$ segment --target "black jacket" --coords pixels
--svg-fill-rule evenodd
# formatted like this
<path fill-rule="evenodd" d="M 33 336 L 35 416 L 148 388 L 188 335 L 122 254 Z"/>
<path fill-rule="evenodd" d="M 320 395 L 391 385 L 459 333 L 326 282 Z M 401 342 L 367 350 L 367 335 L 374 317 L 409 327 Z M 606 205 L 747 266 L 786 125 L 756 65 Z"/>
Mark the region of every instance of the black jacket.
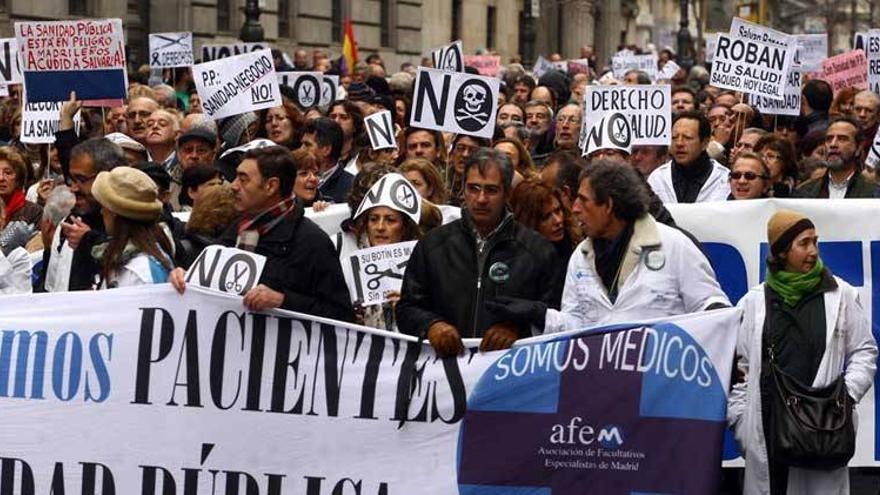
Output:
<path fill-rule="evenodd" d="M 435 229 L 417 244 L 408 263 L 397 308 L 397 320 L 400 331 L 409 335 L 424 336 L 432 323 L 442 320 L 456 327 L 463 338 L 480 337 L 494 324 L 502 321 L 483 307 L 484 301 L 500 295 L 511 296 L 544 302 L 551 307 L 558 307 L 563 282 L 558 264 L 565 262 L 559 259 L 552 244 L 537 233 L 515 222 L 511 215 L 507 215 L 500 226 L 487 240 L 480 256 L 478 252 L 477 241 L 467 210 L 463 210 L 461 219 Z M 530 328 L 520 326 L 520 337 L 531 336 Z"/>
<path fill-rule="evenodd" d="M 103 220 L 99 212 L 87 215 L 81 215 L 81 220 L 92 229 L 84 234 L 73 254 L 68 284 L 68 291 L 85 290 L 92 290 L 101 268 L 100 264 L 92 255 L 92 247 L 107 241 L 107 235 L 104 229 Z M 49 264 L 50 258 L 59 254 L 48 246 L 44 249 L 42 266 L 39 271 L 35 291 L 40 292 L 46 292 L 46 274 Z M 65 241 L 60 228 L 55 234 L 62 236 L 59 245 L 59 250 Z M 63 219 L 70 222 L 70 217 Z M 63 277 L 66 274 L 58 274 Z"/>
<path fill-rule="evenodd" d="M 320 186 L 319 191 L 322 197 L 332 200 L 334 203 L 343 204 L 347 201 L 348 196 L 353 184 L 354 176 L 344 169 L 344 163 L 340 161 L 340 164 L 331 176 Z"/>
<path fill-rule="evenodd" d="M 268 257 L 259 282 L 285 295 L 281 308 L 317 316 L 348 322 L 354 322 L 354 315 L 350 297 L 334 247 L 329 237 L 315 224 L 304 216 L 304 207 L 297 201 L 295 212 L 259 238 L 255 253 Z M 238 225 L 233 225 L 221 237 L 222 244 L 235 246 Z"/>

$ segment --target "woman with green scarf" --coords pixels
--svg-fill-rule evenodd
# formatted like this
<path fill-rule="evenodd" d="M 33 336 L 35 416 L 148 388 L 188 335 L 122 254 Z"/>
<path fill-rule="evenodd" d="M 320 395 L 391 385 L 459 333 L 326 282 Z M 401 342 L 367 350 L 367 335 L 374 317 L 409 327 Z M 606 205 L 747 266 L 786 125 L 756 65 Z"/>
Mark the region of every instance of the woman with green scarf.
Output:
<path fill-rule="evenodd" d="M 805 385 L 819 388 L 830 385 L 843 373 L 847 392 L 854 402 L 859 401 L 872 385 L 876 367 L 877 345 L 872 335 L 867 315 L 860 302 L 857 290 L 830 272 L 819 256 L 817 232 L 811 220 L 794 211 L 783 210 L 774 214 L 768 224 L 769 256 L 767 262 L 766 283 L 752 289 L 739 302 L 743 315 L 737 344 L 738 366 L 742 379 L 732 388 L 728 403 L 728 420 L 740 444 L 745 460 L 744 494 L 828 495 L 849 493 L 848 469 L 816 470 L 791 467 L 776 459 L 770 448 L 773 431 L 770 427 L 773 379 L 768 361 L 770 345 L 777 364 L 784 372 Z"/>

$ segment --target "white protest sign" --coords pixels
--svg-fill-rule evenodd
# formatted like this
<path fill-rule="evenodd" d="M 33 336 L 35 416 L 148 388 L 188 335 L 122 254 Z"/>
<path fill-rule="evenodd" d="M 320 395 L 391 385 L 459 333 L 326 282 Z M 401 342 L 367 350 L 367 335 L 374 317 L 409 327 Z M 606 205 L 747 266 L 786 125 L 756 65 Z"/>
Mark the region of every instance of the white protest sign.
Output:
<path fill-rule="evenodd" d="M 718 33 L 709 33 L 705 35 L 705 40 L 706 46 L 704 56 L 706 62 L 712 62 L 714 57 L 714 53 L 717 45 L 718 37 Z"/>
<path fill-rule="evenodd" d="M 446 45 L 432 51 L 431 56 L 433 67 L 436 69 L 456 72 L 460 72 L 464 71 L 464 56 L 462 46 L 462 41 L 458 40 L 448 45 Z"/>
<path fill-rule="evenodd" d="M 255 253 L 234 248 L 217 245 L 206 246 L 186 272 L 185 277 L 186 283 L 215 291 L 237 295 L 243 295 L 258 284 L 266 262 L 266 257 Z"/>
<path fill-rule="evenodd" d="M 386 110 L 374 113 L 364 118 L 366 129 L 370 139 L 372 149 L 377 150 L 392 148 L 397 148 L 397 142 L 396 142 L 392 115 L 390 111 Z"/>
<path fill-rule="evenodd" d="M 880 31 L 876 30 L 872 30 L 865 33 L 857 33 L 861 35 L 861 40 L 858 44 L 857 49 L 861 48 L 865 53 L 867 60 L 867 66 L 868 89 L 876 93 L 880 94 Z"/>
<path fill-rule="evenodd" d="M 357 300 L 364 306 L 382 304 L 388 300 L 387 293 L 391 291 L 399 292 L 401 288 L 405 269 L 413 249 L 418 241 L 409 241 L 400 243 L 379 246 L 368 248 L 354 252 L 349 258 L 351 265 L 355 286 L 349 288 Z"/>
<path fill-rule="evenodd" d="M 497 78 L 450 72 L 420 67 L 417 74 L 410 122 L 412 126 L 422 128 L 491 138 L 494 132 L 500 81 Z"/>
<path fill-rule="evenodd" d="M 385 206 L 408 216 L 413 222 L 419 223 L 421 215 L 421 198 L 414 186 L 403 175 L 396 173 L 390 173 L 381 177 L 370 189 L 364 197 L 353 218 L 356 219 L 373 207 L 380 206 Z"/>
<path fill-rule="evenodd" d="M 193 46 L 192 48 L 193 37 L 191 32 L 175 32 L 171 33 L 152 33 L 149 35 L 150 61 L 150 68 L 164 68 L 185 67 L 193 65 Z"/>
<path fill-rule="evenodd" d="M 591 129 L 595 129 L 603 119 L 607 119 L 621 129 L 614 139 L 623 148 L 627 142 L 631 145 L 669 145 L 671 138 L 671 89 L 669 85 L 634 85 L 600 86 L 586 86 L 584 116 L 584 128 L 588 137 Z M 618 121 L 622 119 L 627 121 L 629 132 L 624 135 L 622 125 Z"/>
<path fill-rule="evenodd" d="M 821 34 L 804 34 L 794 35 L 798 46 L 797 59 L 800 63 L 800 67 L 803 72 L 818 72 L 822 71 L 822 61 L 827 58 L 828 46 L 828 36 L 826 32 Z"/>
<path fill-rule="evenodd" d="M 206 116 L 211 119 L 218 119 L 246 112 L 270 108 L 281 105 L 281 97 L 270 49 L 264 49 L 259 51 L 211 62 L 196 65 L 192 67 L 194 81 Z"/>
<path fill-rule="evenodd" d="M 0 83 L 0 97 L 8 97 L 9 95 L 9 87 L 8 85 L 4 83 Z"/>
<path fill-rule="evenodd" d="M 658 59 L 656 54 L 644 54 L 642 55 L 617 55 L 612 58 L 612 68 L 615 78 L 622 80 L 627 72 L 634 70 L 645 72 L 650 77 L 653 82 L 657 77 L 657 71 Z"/>
<path fill-rule="evenodd" d="M 323 79 L 323 75 L 319 72 L 277 72 L 278 84 L 291 88 L 296 96 L 295 103 L 301 108 L 305 110 L 312 108 L 322 103 Z"/>
<path fill-rule="evenodd" d="M 657 80 L 669 80 L 673 79 L 681 67 L 673 60 L 668 60 L 664 65 L 662 70 L 657 73 Z"/>
<path fill-rule="evenodd" d="M 322 82 L 322 89 L 320 101 L 320 105 L 324 106 L 328 105 L 334 101 L 340 99 L 339 84 L 339 75 L 323 75 Z"/>
<path fill-rule="evenodd" d="M 875 133 L 871 147 L 869 148 L 867 156 L 865 161 L 865 165 L 872 169 L 875 169 L 880 161 L 880 128 L 877 133 Z"/>
<path fill-rule="evenodd" d="M 556 66 L 550 61 L 539 55 L 533 67 L 533 73 L 538 79 L 542 76 L 547 72 L 551 70 L 555 70 Z"/>
<path fill-rule="evenodd" d="M 630 121 L 620 113 L 603 116 L 591 127 L 582 126 L 583 132 L 579 142 L 583 156 L 588 156 L 596 151 L 614 149 L 622 151 L 629 155 L 632 151 L 632 139 L 633 129 Z"/>
<path fill-rule="evenodd" d="M 22 108 L 20 142 L 27 143 L 42 144 L 55 142 L 55 134 L 58 130 L 60 119 L 60 110 L 63 102 L 43 102 L 35 103 L 27 102 Z M 81 119 L 81 112 L 77 112 L 74 117 L 74 130 L 78 135 Z"/>
<path fill-rule="evenodd" d="M 2 38 L 0 41 L 0 82 L 7 84 L 18 84 L 23 82 L 18 52 L 18 44 L 16 38 Z"/>
<path fill-rule="evenodd" d="M 794 56 L 797 46 L 792 36 L 736 19 L 732 24 L 731 31 L 737 34 L 720 35 L 716 48 L 710 80 L 710 84 L 717 87 L 780 99 L 784 99 L 784 89 L 787 75 L 792 66 Z"/>
<path fill-rule="evenodd" d="M 264 43 L 257 43 L 249 42 L 247 43 L 219 44 L 208 44 L 202 45 L 202 63 L 206 62 L 235 56 L 270 48 L 268 44 Z"/>
<path fill-rule="evenodd" d="M 765 114 L 800 116 L 802 71 L 798 68 L 792 68 L 789 72 L 785 89 L 784 100 L 779 100 L 759 95 L 755 95 L 750 99 L 755 109 Z"/>

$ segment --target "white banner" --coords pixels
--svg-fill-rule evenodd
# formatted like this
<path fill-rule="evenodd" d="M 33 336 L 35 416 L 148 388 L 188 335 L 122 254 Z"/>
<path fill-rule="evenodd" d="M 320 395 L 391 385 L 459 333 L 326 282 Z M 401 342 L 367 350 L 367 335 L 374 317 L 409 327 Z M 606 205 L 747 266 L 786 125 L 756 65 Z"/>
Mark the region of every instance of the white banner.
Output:
<path fill-rule="evenodd" d="M 353 298 L 364 306 L 382 304 L 388 300 L 387 295 L 389 291 L 400 291 L 406 266 L 417 241 L 409 241 L 400 243 L 377 246 L 356 251 L 349 256 L 349 261 L 354 280 L 354 286 L 349 288 Z"/>
<path fill-rule="evenodd" d="M 237 297 L 210 294 L 191 287 L 183 297 L 166 284 L 125 289 L 0 297 L 0 469 L 3 494 L 81 492 L 92 494 L 203 494 L 250 495 L 399 494 L 446 495 L 504 486 L 512 493 L 548 493 L 564 478 L 569 488 L 554 488 L 556 495 L 583 494 L 583 487 L 615 487 L 624 491 L 708 493 L 718 480 L 720 437 L 735 339 L 736 310 L 714 311 L 644 326 L 631 325 L 525 340 L 509 351 L 478 353 L 470 340 L 464 356 L 438 360 L 428 345 L 407 337 L 288 312 L 250 313 Z M 687 466 L 688 477 L 655 476 Z"/>
<path fill-rule="evenodd" d="M 45 144 L 50 144 L 55 142 L 55 134 L 58 130 L 60 119 L 60 109 L 64 102 L 44 103 L 36 103 L 26 102 L 22 111 L 20 141 L 24 143 Z M 78 111 L 73 118 L 75 132 L 79 135 L 79 128 L 81 120 L 81 112 Z"/>
<path fill-rule="evenodd" d="M 634 70 L 645 72 L 653 82 L 657 78 L 658 70 L 658 61 L 657 54 L 630 55 L 617 55 L 612 58 L 612 70 L 616 79 L 622 80 L 627 72 Z"/>
<path fill-rule="evenodd" d="M 290 87 L 294 92 L 296 96 L 295 103 L 303 109 L 309 109 L 323 103 L 323 75 L 319 72 L 309 72 L 290 71 L 286 72 L 278 72 L 277 75 L 279 85 Z"/>
<path fill-rule="evenodd" d="M 0 41 L 0 83 L 7 84 L 19 84 L 23 82 L 18 51 L 18 43 L 16 38 L 2 38 Z"/>
<path fill-rule="evenodd" d="M 433 68 L 443 70 L 454 72 L 464 72 L 464 57 L 461 39 L 450 44 L 441 47 L 432 51 L 431 56 Z"/>
<path fill-rule="evenodd" d="M 792 66 L 797 47 L 795 38 L 784 33 L 739 19 L 734 17 L 729 35 L 719 35 L 714 57 L 710 83 L 717 87 L 780 99 L 784 98 L 785 77 Z"/>
<path fill-rule="evenodd" d="M 175 32 L 173 33 L 150 33 L 149 38 L 150 55 L 149 59 L 151 68 L 165 68 L 184 67 L 193 65 L 193 38 L 191 32 Z"/>
<path fill-rule="evenodd" d="M 801 89 L 802 73 L 801 69 L 793 67 L 789 72 L 785 88 L 785 94 L 783 100 L 757 95 L 752 95 L 750 101 L 756 110 L 766 114 L 799 116 L 801 103 Z"/>
<path fill-rule="evenodd" d="M 221 60 L 194 65 L 192 69 L 195 85 L 201 100 L 204 114 L 211 119 L 218 119 L 246 112 L 270 108 L 281 105 L 281 99 L 278 83 L 270 50 L 266 49 Z"/>
<path fill-rule="evenodd" d="M 606 119 L 612 127 L 621 129 L 612 133 L 619 146 L 632 145 L 659 145 L 668 146 L 671 140 L 671 98 L 669 85 L 640 85 L 596 86 L 586 86 L 584 117 L 584 127 L 589 137 L 591 129 L 597 129 L 597 124 Z M 612 125 L 611 121 L 618 122 Z M 624 120 L 628 125 L 624 126 Z"/>
<path fill-rule="evenodd" d="M 500 81 L 496 78 L 444 71 L 430 68 L 419 67 L 416 79 L 411 115 L 411 125 L 415 127 L 491 138 L 494 132 Z"/>
<path fill-rule="evenodd" d="M 202 45 L 202 63 L 249 53 L 270 48 L 269 44 L 261 42 L 257 43 L 250 42 L 246 43 L 223 44 L 208 44 Z"/>

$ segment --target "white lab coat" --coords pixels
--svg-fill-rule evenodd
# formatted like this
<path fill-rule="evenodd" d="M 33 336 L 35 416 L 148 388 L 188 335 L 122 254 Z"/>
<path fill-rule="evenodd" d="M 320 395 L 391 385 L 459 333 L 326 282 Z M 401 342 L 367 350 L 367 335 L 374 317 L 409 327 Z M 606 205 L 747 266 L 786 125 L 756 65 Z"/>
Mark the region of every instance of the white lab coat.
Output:
<path fill-rule="evenodd" d="M 545 333 L 563 331 L 610 323 L 634 322 L 701 311 L 716 303 L 729 306 L 730 302 L 720 287 L 709 262 L 693 242 L 678 230 L 656 222 L 650 215 L 646 215 L 635 222 L 633 234 L 620 268 L 620 286 L 615 303 L 611 302 L 595 268 L 595 257 L 591 240 L 585 240 L 575 249 L 569 261 L 560 311 L 548 309 L 545 318 Z"/>
<path fill-rule="evenodd" d="M 729 182 L 729 170 L 714 159 L 711 159 L 713 169 L 697 196 L 696 202 L 719 201 L 726 201 L 731 193 Z M 665 203 L 678 203 L 672 180 L 672 160 L 662 165 L 652 172 L 648 179 L 648 183 L 659 198 Z"/>
<path fill-rule="evenodd" d="M 17 247 L 6 255 L 0 252 L 0 294 L 23 294 L 32 292 L 32 266 L 29 254 L 23 247 Z"/>
<path fill-rule="evenodd" d="M 745 381 L 734 386 L 728 398 L 727 418 L 744 453 L 745 463 L 744 494 L 749 495 L 769 494 L 769 473 L 761 410 L 760 382 L 763 328 L 766 310 L 764 283 L 748 291 L 738 304 L 743 311 L 743 318 L 738 335 L 737 352 L 740 356 L 739 367 L 745 374 Z M 873 385 L 878 350 L 866 312 L 860 302 L 856 289 L 835 276 L 839 288 L 824 293 L 826 332 L 826 348 L 812 386 L 817 387 L 828 386 L 845 369 L 845 382 L 850 396 L 859 401 Z M 826 471 L 789 468 L 787 493 L 802 495 L 822 495 L 849 494 L 848 468 Z M 854 411 L 854 422 L 858 424 Z"/>

